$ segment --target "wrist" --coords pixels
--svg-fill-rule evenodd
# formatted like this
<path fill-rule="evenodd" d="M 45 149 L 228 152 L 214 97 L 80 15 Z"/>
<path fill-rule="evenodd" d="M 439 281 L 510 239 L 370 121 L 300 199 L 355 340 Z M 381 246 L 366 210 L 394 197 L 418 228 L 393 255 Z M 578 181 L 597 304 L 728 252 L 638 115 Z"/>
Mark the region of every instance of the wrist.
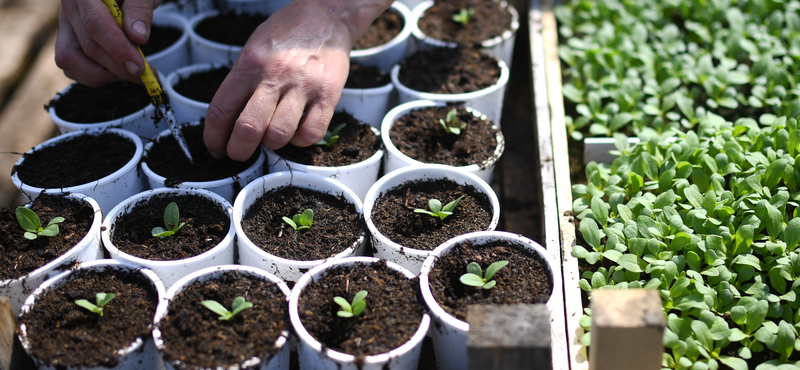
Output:
<path fill-rule="evenodd" d="M 373 21 L 390 6 L 393 0 L 294 0 L 297 1 L 304 1 L 310 6 L 318 7 L 319 11 L 333 18 L 334 21 L 340 24 L 347 29 L 349 39 L 351 46 L 355 44 L 366 31 Z"/>

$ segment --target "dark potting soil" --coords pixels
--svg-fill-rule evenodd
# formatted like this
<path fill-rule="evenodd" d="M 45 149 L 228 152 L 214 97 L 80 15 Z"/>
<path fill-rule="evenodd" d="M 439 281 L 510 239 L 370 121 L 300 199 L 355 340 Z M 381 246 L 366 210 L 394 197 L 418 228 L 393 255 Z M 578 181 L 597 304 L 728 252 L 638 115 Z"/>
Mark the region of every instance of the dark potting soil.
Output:
<path fill-rule="evenodd" d="M 357 212 L 354 205 L 350 203 L 343 197 L 301 188 L 289 186 L 265 193 L 246 211 L 242 221 L 242 228 L 249 239 L 268 253 L 291 260 L 319 260 L 336 255 L 349 247 L 364 234 L 363 220 Z M 297 231 L 283 221 L 282 217 L 292 218 L 306 210 L 311 208 L 314 213 L 313 224 L 309 230 Z"/>
<path fill-rule="evenodd" d="M 494 305 L 547 303 L 551 295 L 553 283 L 544 261 L 537 255 L 512 242 L 497 240 L 480 245 L 473 245 L 469 243 L 458 243 L 448 253 L 437 260 L 429 276 L 432 291 L 436 300 L 448 313 L 461 320 L 466 321 L 467 306 L 475 304 Z M 495 276 L 496 286 L 490 289 L 468 286 L 460 282 L 459 278 L 467 272 L 466 266 L 471 262 L 477 262 L 484 272 L 491 263 L 502 260 L 509 261 L 508 265 L 500 269 Z"/>
<path fill-rule="evenodd" d="M 239 162 L 228 158 L 214 159 L 206 148 L 203 138 L 204 124 L 201 119 L 201 125 L 182 125 L 181 129 L 194 161 L 190 163 L 172 135 L 159 137 L 145 155 L 143 159 L 152 171 L 161 176 L 165 177 L 168 186 L 185 182 L 197 182 L 217 180 L 235 176 L 247 169 L 257 161 L 261 150 L 257 150 L 247 161 Z"/>
<path fill-rule="evenodd" d="M 179 195 L 173 194 L 159 194 L 136 203 L 129 212 L 122 215 L 115 221 L 111 231 L 111 241 L 119 250 L 134 256 L 150 260 L 175 260 L 188 258 L 204 253 L 218 244 L 225 238 L 230 226 L 230 216 L 219 206 L 209 198 L 188 194 Z M 152 228 L 157 227 L 164 228 L 164 212 L 169 202 L 175 202 L 178 206 L 180 219 L 185 225 L 174 235 L 164 238 L 152 236 Z"/>
<path fill-rule="evenodd" d="M 470 185 L 462 185 L 446 180 L 420 181 L 406 183 L 379 194 L 371 215 L 376 228 L 389 239 L 405 247 L 421 250 L 433 250 L 445 241 L 459 235 L 471 232 L 486 230 L 491 222 L 493 213 L 489 198 Z M 443 220 L 426 214 L 415 213 L 414 209 L 428 209 L 428 201 L 433 198 L 440 200 L 443 205 L 455 200 L 462 195 L 466 197 L 460 200 L 452 215 L 448 216 Z"/>
<path fill-rule="evenodd" d="M 452 94 L 473 92 L 495 85 L 499 79 L 501 70 L 496 59 L 488 54 L 477 49 L 463 48 L 435 48 L 427 50 L 418 51 L 402 60 L 398 78 L 403 85 L 417 91 L 444 94 Z"/>
<path fill-rule="evenodd" d="M 389 74 L 383 71 L 378 66 L 363 66 L 355 62 L 351 62 L 348 77 L 345 84 L 345 88 L 360 89 L 375 88 L 387 85 L 392 81 Z"/>
<path fill-rule="evenodd" d="M 371 126 L 358 120 L 346 112 L 335 112 L 327 130 L 331 130 L 343 123 L 347 125 L 340 131 L 338 141 L 331 147 L 324 145 L 312 145 L 308 147 L 299 147 L 289 144 L 277 150 L 276 154 L 291 161 L 307 165 L 327 167 L 343 166 L 357 163 L 369 159 L 381 148 L 382 144 L 380 137 L 373 132 Z"/>
<path fill-rule="evenodd" d="M 17 221 L 14 209 L 0 209 L 0 280 L 13 279 L 27 274 L 61 256 L 73 247 L 86 235 L 90 228 L 95 215 L 92 208 L 88 203 L 55 195 L 41 194 L 32 203 L 31 208 L 39 217 L 43 227 L 56 217 L 64 217 L 65 221 L 58 224 L 59 232 L 55 237 L 47 237 L 41 236 L 34 240 L 24 238 L 25 231 Z"/>
<path fill-rule="evenodd" d="M 230 71 L 230 67 L 224 66 L 206 71 L 196 72 L 184 78 L 180 78 L 174 87 L 175 91 L 183 96 L 193 100 L 206 103 L 210 103 L 219 87 L 222 83 Z"/>
<path fill-rule="evenodd" d="M 183 33 L 183 31 L 179 28 L 171 26 L 152 24 L 151 29 L 150 36 L 147 42 L 140 47 L 144 55 L 147 56 L 157 53 L 169 47 L 179 40 Z"/>
<path fill-rule="evenodd" d="M 286 298 L 282 291 L 273 282 L 234 271 L 229 271 L 209 280 L 190 284 L 170 301 L 168 314 L 159 324 L 165 347 L 165 359 L 179 369 L 195 369 L 234 368 L 245 361 L 256 357 L 265 362 L 276 353 L 275 342 L 285 330 L 289 327 Z M 242 311 L 229 321 L 219 320 L 219 316 L 199 303 L 203 301 L 214 300 L 229 309 L 235 298 L 240 296 L 253 303 L 252 307 Z"/>
<path fill-rule="evenodd" d="M 111 132 L 98 133 L 77 135 L 53 145 L 48 146 L 24 155 L 21 163 L 13 168 L 12 173 L 16 172 L 22 182 L 31 186 L 43 188 L 61 188 L 75 186 L 92 182 L 109 175 L 120 169 L 133 158 L 136 151 L 136 145 L 129 139 Z"/>
<path fill-rule="evenodd" d="M 456 166 L 463 166 L 475 164 L 482 166 L 488 165 L 487 161 L 494 155 L 498 145 L 496 138 L 499 130 L 491 120 L 478 118 L 462 106 L 457 107 L 427 107 L 410 111 L 405 115 L 399 118 L 392 126 L 390 132 L 390 138 L 393 144 L 404 154 L 423 163 L 432 163 Z M 467 124 L 458 135 L 449 133 L 441 124 L 440 120 L 445 121 L 448 112 L 456 108 L 459 124 Z"/>
<path fill-rule="evenodd" d="M 352 267 L 341 266 L 327 270 L 327 275 L 316 280 L 304 288 L 301 294 L 298 305 L 301 320 L 306 330 L 316 339 L 326 346 L 335 350 L 356 356 L 356 361 L 363 360 L 362 356 L 374 355 L 391 351 L 408 341 L 419 327 L 425 307 L 418 292 L 418 278 L 409 279 L 400 273 L 391 269 L 382 261 L 373 264 L 357 263 Z M 365 311 L 361 315 L 350 318 L 341 318 L 335 313 L 342 308 L 333 301 L 333 297 L 339 296 L 351 303 L 355 293 L 362 290 L 367 291 Z"/>
<path fill-rule="evenodd" d="M 107 121 L 127 116 L 144 108 L 152 102 L 146 88 L 143 85 L 122 81 L 108 84 L 97 88 L 93 88 L 74 82 L 66 93 L 58 93 L 55 98 L 45 105 L 45 109 L 54 108 L 57 116 L 66 121 L 77 123 L 94 123 Z"/>
<path fill-rule="evenodd" d="M 434 39 L 450 42 L 455 42 L 461 45 L 471 47 L 479 47 L 482 42 L 501 35 L 506 31 L 511 29 L 512 15 L 499 1 L 471 0 L 450 0 L 446 1 L 436 1 L 432 6 L 425 10 L 418 21 L 418 26 L 424 34 Z M 453 15 L 458 14 L 461 9 L 474 9 L 474 15 L 470 17 L 467 26 L 453 20 Z"/>
<path fill-rule="evenodd" d="M 374 20 L 365 33 L 357 42 L 353 50 L 366 49 L 382 45 L 387 43 L 397 36 L 402 30 L 405 23 L 404 19 L 400 13 L 390 7 Z"/>
<path fill-rule="evenodd" d="M 231 12 L 226 12 L 221 14 L 207 18 L 199 22 L 195 27 L 195 32 L 200 36 L 211 41 L 227 45 L 244 46 L 249 37 L 261 23 L 263 23 L 268 17 L 264 15 L 252 14 L 238 14 Z"/>
<path fill-rule="evenodd" d="M 31 354 L 40 358 L 46 363 L 56 368 L 77 367 L 115 367 L 120 360 L 117 351 L 126 348 L 139 337 L 146 341 L 151 339 L 151 327 L 158 299 L 156 290 L 145 276 L 138 272 L 132 272 L 115 268 L 107 268 L 103 271 L 91 270 L 77 270 L 73 272 L 75 278 L 54 290 L 49 290 L 37 300 L 35 305 L 30 312 L 21 316 L 20 321 L 25 324 L 32 350 Z M 79 299 L 85 299 L 92 303 L 96 302 L 96 292 L 112 293 L 116 295 L 104 308 L 102 317 L 73 303 Z"/>

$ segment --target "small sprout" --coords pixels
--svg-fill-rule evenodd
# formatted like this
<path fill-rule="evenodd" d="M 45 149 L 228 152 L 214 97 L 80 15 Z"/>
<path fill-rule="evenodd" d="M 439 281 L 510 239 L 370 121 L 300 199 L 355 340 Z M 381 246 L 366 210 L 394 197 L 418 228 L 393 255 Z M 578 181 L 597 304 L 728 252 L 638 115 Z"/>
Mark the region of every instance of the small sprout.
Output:
<path fill-rule="evenodd" d="M 466 123 L 458 120 L 457 109 L 453 107 L 447 114 L 445 120 L 439 119 L 439 123 L 444 127 L 447 132 L 456 135 L 460 135 L 462 129 L 466 128 Z"/>
<path fill-rule="evenodd" d="M 75 304 L 84 308 L 88 309 L 88 310 L 97 314 L 101 317 L 103 316 L 103 312 L 104 306 L 108 304 L 115 297 L 115 293 L 96 293 L 96 305 L 91 303 L 87 300 L 81 299 L 75 301 Z"/>
<path fill-rule="evenodd" d="M 339 133 L 346 127 L 347 123 L 340 124 L 331 131 L 327 131 L 323 139 L 314 144 L 317 145 L 325 145 L 331 147 L 337 143 L 339 138 Z"/>
<path fill-rule="evenodd" d="M 437 199 L 433 198 L 429 200 L 428 204 L 430 211 L 423 209 L 414 209 L 414 213 L 420 213 L 427 214 L 433 217 L 438 217 L 443 221 L 447 216 L 452 215 L 455 208 L 459 202 L 464 196 L 462 196 L 442 207 L 441 201 Z"/>
<path fill-rule="evenodd" d="M 460 280 L 463 284 L 471 286 L 480 287 L 484 289 L 490 289 L 496 285 L 496 281 L 492 280 L 497 271 L 498 271 L 510 262 L 504 260 L 502 261 L 497 261 L 491 264 L 486 270 L 486 273 L 484 277 L 480 266 L 476 262 L 472 262 L 467 265 L 467 273 L 461 276 Z"/>
<path fill-rule="evenodd" d="M 310 229 L 313 223 L 313 219 L 314 215 L 312 209 L 306 209 L 303 213 L 293 216 L 293 218 L 283 217 L 282 219 L 288 224 L 296 231 L 301 231 Z"/>
<path fill-rule="evenodd" d="M 57 224 L 66 220 L 62 217 L 56 217 L 51 220 L 46 227 L 42 227 L 41 222 L 37 214 L 32 210 L 23 206 L 16 208 L 16 218 L 21 227 L 25 230 L 24 237 L 30 240 L 34 240 L 41 236 L 53 237 L 57 235 L 59 231 L 59 228 Z"/>
<path fill-rule="evenodd" d="M 365 309 L 367 304 L 365 300 L 364 300 L 368 293 L 367 291 L 361 290 L 355 294 L 352 303 L 348 303 L 346 299 L 338 296 L 334 297 L 334 302 L 341 306 L 342 310 L 338 311 L 337 314 L 339 317 L 348 318 L 360 315 Z"/>
<path fill-rule="evenodd" d="M 468 24 L 471 18 L 475 14 L 475 10 L 472 8 L 461 8 L 459 12 L 453 15 L 451 19 L 455 22 L 459 23 L 465 26 Z"/>
<path fill-rule="evenodd" d="M 185 225 L 185 223 L 179 223 L 179 210 L 177 204 L 174 202 L 170 202 L 167 206 L 164 213 L 164 221 L 166 228 L 156 227 L 152 229 L 152 236 L 154 236 L 162 238 L 166 238 L 173 235 Z"/>
<path fill-rule="evenodd" d="M 240 297 L 236 297 L 232 303 L 232 310 L 228 311 L 224 306 L 217 302 L 212 300 L 202 301 L 201 304 L 210 310 L 219 315 L 219 320 L 229 321 L 237 314 L 245 309 L 249 308 L 253 306 L 253 302 L 247 302 L 244 297 L 238 296 Z"/>

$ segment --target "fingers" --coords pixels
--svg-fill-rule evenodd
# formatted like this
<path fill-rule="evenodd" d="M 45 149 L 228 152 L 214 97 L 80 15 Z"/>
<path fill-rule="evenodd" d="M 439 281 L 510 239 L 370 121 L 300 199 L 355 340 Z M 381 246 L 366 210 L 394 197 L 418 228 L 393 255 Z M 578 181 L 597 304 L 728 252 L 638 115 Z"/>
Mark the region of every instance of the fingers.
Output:
<path fill-rule="evenodd" d="M 57 66 L 64 71 L 65 75 L 70 78 L 91 87 L 98 87 L 111 82 L 119 80 L 118 77 L 93 60 L 87 57 L 83 52 L 72 28 L 70 24 L 65 18 L 62 11 L 59 15 L 59 22 L 61 25 L 57 35 L 55 50 L 55 61 Z"/>
<path fill-rule="evenodd" d="M 334 106 L 324 104 L 324 100 L 319 99 L 311 102 L 301 120 L 297 130 L 291 140 L 291 144 L 300 147 L 304 147 L 312 145 L 316 143 L 324 137 L 329 125 L 334 112 Z"/>
<path fill-rule="evenodd" d="M 152 22 L 154 5 L 152 0 L 126 0 L 121 6 L 123 17 L 123 22 L 125 33 L 130 40 L 135 44 L 140 45 L 146 43 L 149 37 Z"/>
<path fill-rule="evenodd" d="M 251 111 L 253 112 L 259 109 L 266 109 L 267 101 L 248 103 L 256 88 L 258 79 L 247 73 L 240 73 L 237 69 L 233 69 L 220 86 L 210 104 L 206 114 L 204 134 L 204 141 L 208 150 L 216 157 L 223 157 L 227 156 L 239 158 L 244 154 L 236 154 L 232 156 L 227 152 L 229 137 L 230 139 L 240 113 L 246 105 L 251 104 Z M 247 120 L 248 127 L 240 128 L 237 137 L 247 137 L 258 132 L 263 134 L 265 127 L 259 131 L 256 120 Z M 247 147 L 255 148 L 261 140 L 260 135 L 254 145 L 250 143 Z M 273 111 L 263 111 L 263 113 L 271 115 Z M 271 104 L 275 106 L 276 98 Z M 248 155 L 242 160 L 249 159 Z M 241 150 L 236 153 L 245 151 Z M 249 138 L 248 142 L 252 142 Z"/>

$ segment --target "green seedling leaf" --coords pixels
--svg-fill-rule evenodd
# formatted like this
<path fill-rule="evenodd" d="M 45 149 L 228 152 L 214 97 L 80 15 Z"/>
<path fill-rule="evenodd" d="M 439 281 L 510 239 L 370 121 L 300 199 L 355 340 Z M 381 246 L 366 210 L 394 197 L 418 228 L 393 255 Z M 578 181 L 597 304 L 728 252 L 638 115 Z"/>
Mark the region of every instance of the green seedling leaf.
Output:
<path fill-rule="evenodd" d="M 232 311 L 230 311 L 218 302 L 211 300 L 202 301 L 201 304 L 205 307 L 218 315 L 219 315 L 218 320 L 229 321 L 239 313 L 245 309 L 253 307 L 253 302 L 247 302 L 244 297 L 238 296 L 240 297 L 236 297 L 232 303 Z"/>
<path fill-rule="evenodd" d="M 414 209 L 414 213 L 427 214 L 433 217 L 437 217 L 441 220 L 443 220 L 448 216 L 453 214 L 454 210 L 462 198 L 466 196 L 461 196 L 455 200 L 446 204 L 443 208 L 440 200 L 433 198 L 429 200 L 428 205 L 430 211 L 423 209 Z"/>
<path fill-rule="evenodd" d="M 337 316 L 341 317 L 346 318 L 357 316 L 361 314 L 365 309 L 367 304 L 365 299 L 369 292 L 362 290 L 355 294 L 352 303 L 348 302 L 344 298 L 337 296 L 333 298 L 334 302 L 340 306 L 341 310 L 337 312 Z"/>
<path fill-rule="evenodd" d="M 186 224 L 184 223 L 179 223 L 180 219 L 179 210 L 177 205 L 175 202 L 171 202 L 166 206 L 164 213 L 164 222 L 165 228 L 157 227 L 153 228 L 151 232 L 153 237 L 166 238 L 175 234 Z"/>
<path fill-rule="evenodd" d="M 46 227 L 42 228 L 40 219 L 33 210 L 22 206 L 15 209 L 16 218 L 21 227 L 25 230 L 24 237 L 30 240 L 34 240 L 41 236 L 53 237 L 57 235 L 59 231 L 58 224 L 66 220 L 62 217 L 56 217 L 51 220 Z"/>
<path fill-rule="evenodd" d="M 291 226 L 294 230 L 299 231 L 309 230 L 313 224 L 313 219 L 314 215 L 313 210 L 309 209 L 305 209 L 302 214 L 294 215 L 291 219 L 287 217 L 282 217 L 283 221 Z"/>
<path fill-rule="evenodd" d="M 445 120 L 440 119 L 439 122 L 442 127 L 449 133 L 456 135 L 460 135 L 462 129 L 466 128 L 466 122 L 459 121 L 456 108 L 452 108 L 454 109 L 449 110 L 446 116 Z"/>
<path fill-rule="evenodd" d="M 81 299 L 75 301 L 75 304 L 81 307 L 88 309 L 89 311 L 98 314 L 101 318 L 103 315 L 103 310 L 106 305 L 115 297 L 115 293 L 96 293 L 96 304 L 93 304 L 87 300 Z"/>
<path fill-rule="evenodd" d="M 317 145 L 324 145 L 328 147 L 332 147 L 338 142 L 339 138 L 339 134 L 347 125 L 346 123 L 342 123 L 337 126 L 331 131 L 326 131 L 324 138 L 314 144 Z"/>
<path fill-rule="evenodd" d="M 470 286 L 479 287 L 485 289 L 490 289 L 496 285 L 496 281 L 492 280 L 497 271 L 504 267 L 508 264 L 508 261 L 502 260 L 504 261 L 496 261 L 487 267 L 485 276 L 484 276 L 480 266 L 475 262 L 470 262 L 467 267 L 467 273 L 460 277 L 460 281 L 464 284 Z"/>
<path fill-rule="evenodd" d="M 475 10 L 471 8 L 461 8 L 458 13 L 454 14 L 451 18 L 454 22 L 461 24 L 465 26 L 468 24 L 472 16 L 474 16 Z"/>

